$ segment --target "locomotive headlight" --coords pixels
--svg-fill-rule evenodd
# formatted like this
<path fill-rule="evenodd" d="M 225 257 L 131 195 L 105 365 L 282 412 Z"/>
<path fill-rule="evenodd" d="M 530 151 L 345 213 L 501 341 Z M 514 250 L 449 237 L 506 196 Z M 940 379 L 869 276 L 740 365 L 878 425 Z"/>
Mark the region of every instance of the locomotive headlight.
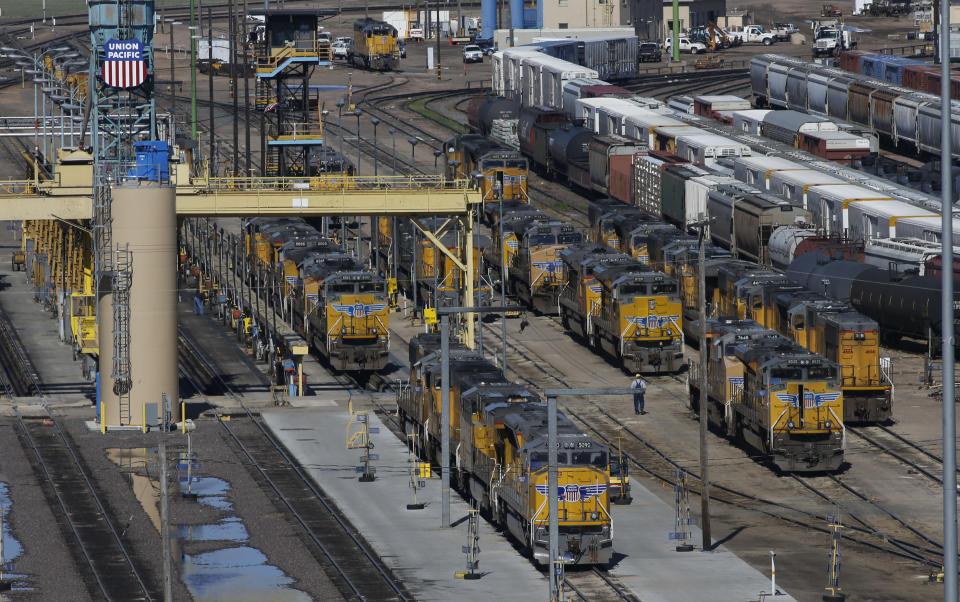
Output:
<path fill-rule="evenodd" d="M 377 335 L 378 333 L 378 329 L 377 327 L 373 327 L 372 329 L 372 333 L 373 335 Z"/>
<path fill-rule="evenodd" d="M 825 428 L 829 429 L 833 426 L 832 425 L 831 421 L 827 420 L 824 424 Z"/>
<path fill-rule="evenodd" d="M 795 426 L 794 422 L 791 419 L 789 422 L 788 420 L 788 425 L 787 425 L 789 429 L 793 429 Z"/>
<path fill-rule="evenodd" d="M 597 520 L 599 516 L 597 512 L 593 512 L 590 516 L 591 520 Z"/>

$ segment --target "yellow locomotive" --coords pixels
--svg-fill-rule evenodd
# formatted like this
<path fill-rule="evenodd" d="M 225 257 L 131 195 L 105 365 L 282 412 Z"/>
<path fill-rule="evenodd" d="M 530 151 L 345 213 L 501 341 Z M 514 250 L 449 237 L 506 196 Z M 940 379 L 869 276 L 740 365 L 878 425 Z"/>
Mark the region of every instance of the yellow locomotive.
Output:
<path fill-rule="evenodd" d="M 452 179 L 468 179 L 479 175 L 479 184 L 484 205 L 502 200 L 511 201 L 530 202 L 527 194 L 528 160 L 521 153 L 477 134 L 461 134 L 444 141 L 445 173 L 446 177 Z"/>
<path fill-rule="evenodd" d="M 628 255 L 614 252 L 594 244 L 572 245 L 559 253 L 563 266 L 564 280 L 559 299 L 560 312 L 564 327 L 587 340 L 591 347 L 614 358 L 629 372 L 672 372 L 680 370 L 683 364 L 681 300 L 677 281 L 644 265 Z"/>
<path fill-rule="evenodd" d="M 244 271 L 249 284 L 263 291 L 274 307 L 289 307 L 290 321 L 294 330 L 323 356 L 335 370 L 367 371 L 383 369 L 389 358 L 389 312 L 385 279 L 366 268 L 334 241 L 324 236 L 300 218 L 253 218 L 245 222 L 245 243 L 248 255 L 247 265 Z"/>
<path fill-rule="evenodd" d="M 525 552 L 538 562 L 543 563 L 548 558 L 547 535 L 548 508 L 546 407 L 538 395 L 525 386 L 505 380 L 498 368 L 475 352 L 451 340 L 450 350 L 450 402 L 449 431 L 453 482 L 465 495 L 477 500 L 485 512 L 524 546 Z M 580 431 L 561 413 L 558 422 L 560 479 L 558 485 L 560 545 L 565 561 L 571 564 L 607 564 L 613 556 L 612 523 L 609 507 L 611 457 L 608 449 Z M 424 455 L 435 460 L 440 457 L 442 381 L 439 351 L 441 340 L 437 334 L 421 334 L 410 341 L 411 387 L 397 400 L 404 431 L 419 433 Z"/>
<path fill-rule="evenodd" d="M 753 321 L 716 319 L 707 322 L 710 341 L 707 346 L 707 395 L 710 420 L 733 438 L 742 440 L 768 458 L 780 470 L 791 472 L 818 472 L 839 470 L 844 458 L 843 394 L 839 366 L 819 355 L 815 354 Z M 700 396 L 699 386 L 702 364 L 691 358 L 689 385 L 691 403 L 698 409 Z"/>
<path fill-rule="evenodd" d="M 353 30 L 353 45 L 348 52 L 348 61 L 358 67 L 383 71 L 398 68 L 400 60 L 400 52 L 397 29 L 388 23 L 370 18 L 355 20 Z"/>
<path fill-rule="evenodd" d="M 748 262 L 733 261 L 720 268 L 717 292 L 722 314 L 752 319 L 839 365 L 844 396 L 844 422 L 883 422 L 892 416 L 892 384 L 881 364 L 879 341 L 879 328 L 876 321 L 861 314 L 845 303 L 830 299 L 819 293 L 807 290 L 781 274 Z"/>

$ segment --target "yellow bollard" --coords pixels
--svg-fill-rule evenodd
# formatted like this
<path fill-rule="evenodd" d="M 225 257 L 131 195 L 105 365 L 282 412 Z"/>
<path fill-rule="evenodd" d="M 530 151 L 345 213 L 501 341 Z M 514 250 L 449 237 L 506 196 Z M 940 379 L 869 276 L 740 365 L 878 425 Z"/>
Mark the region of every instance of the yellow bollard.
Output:
<path fill-rule="evenodd" d="M 185 406 L 185 402 L 181 401 L 181 418 L 182 430 L 182 434 L 186 434 L 186 425 Z"/>
<path fill-rule="evenodd" d="M 142 405 L 143 409 L 142 418 L 142 425 L 141 429 L 143 434 L 146 434 L 147 432 L 146 411 L 145 406 L 146 406 L 145 401 Z"/>

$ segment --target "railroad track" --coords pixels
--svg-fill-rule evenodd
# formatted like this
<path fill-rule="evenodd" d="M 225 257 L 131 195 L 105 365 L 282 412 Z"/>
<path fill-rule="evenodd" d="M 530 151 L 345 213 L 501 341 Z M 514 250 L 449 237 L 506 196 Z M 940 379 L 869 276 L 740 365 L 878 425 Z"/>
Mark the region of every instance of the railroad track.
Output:
<path fill-rule="evenodd" d="M 942 458 L 926 449 L 917 443 L 895 432 L 891 429 L 883 425 L 872 425 L 867 427 L 853 427 L 847 426 L 847 431 L 907 466 L 913 471 L 942 486 Z"/>
<path fill-rule="evenodd" d="M 606 572 L 596 567 L 592 567 L 588 570 L 573 567 L 565 569 L 563 584 L 565 589 L 569 590 L 584 602 L 591 602 L 595 600 L 622 600 L 628 602 L 639 602 L 638 598 Z"/>
<path fill-rule="evenodd" d="M 92 597 L 118 601 L 148 601 L 160 596 L 150 590 L 139 573 L 105 507 L 69 439 L 48 407 L 44 405 L 48 415 L 43 419 L 26 418 L 18 412 L 17 417 L 21 443 L 33 452 L 35 470 L 41 474 L 61 512 L 58 521 L 67 538 L 73 537 L 77 545 L 74 549 L 79 551 L 78 567 L 86 566 L 89 570 L 82 575 Z"/>
<path fill-rule="evenodd" d="M 940 567 L 943 546 L 916 528 L 865 495 L 843 484 L 837 486 L 846 493 L 845 501 L 841 502 L 837 491 L 825 492 L 823 487 L 812 486 L 815 495 L 833 506 L 844 508 L 851 502 L 850 495 L 854 496 L 857 503 L 869 502 L 897 523 L 895 529 L 881 528 L 867 522 L 845 526 L 844 538 L 872 549 L 917 562 L 929 567 Z M 699 475 L 639 434 L 600 405 L 592 403 L 589 409 L 601 418 L 600 422 L 589 417 L 581 410 L 577 410 L 568 404 L 562 406 L 562 411 L 582 424 L 587 430 L 612 447 L 617 447 L 617 437 L 626 436 L 621 447 L 629 461 L 655 479 L 671 486 L 675 485 L 673 471 L 684 470 L 692 477 L 688 481 L 692 493 L 699 494 Z M 712 482 L 710 499 L 767 515 L 795 526 L 828 534 L 828 517 L 797 506 L 778 502 Z M 542 389 L 560 386 L 570 388 L 574 386 L 559 375 L 562 370 L 551 365 L 549 359 L 527 348 L 508 341 L 508 368 L 519 379 L 534 387 Z M 494 355 L 499 354 L 498 343 L 489 344 L 485 335 L 485 350 Z M 502 340 L 496 329 L 488 329 L 495 339 Z M 923 543 L 910 542 L 904 537 L 919 538 Z M 656 378 L 650 383 L 656 387 Z"/>
<path fill-rule="evenodd" d="M 66 541 L 72 540 L 77 544 L 73 548 L 82 577 L 92 597 L 121 601 L 153 600 L 158 595 L 147 586 L 136 564 L 130 555 L 97 490 L 72 443 L 48 404 L 37 375 L 23 349 L 19 346 L 6 315 L 0 311 L 0 328 L 8 345 L 13 337 L 13 351 L 8 356 L 22 362 L 22 370 L 30 381 L 30 385 L 40 396 L 44 414 L 41 418 L 25 417 L 17 409 L 18 436 L 24 448 L 32 451 L 34 470 L 46 485 L 47 497 L 60 511 L 58 521 Z"/>
<path fill-rule="evenodd" d="M 199 369 L 211 376 L 225 393 L 240 405 L 246 414 L 251 428 L 231 424 L 218 416 L 219 423 L 247 460 L 277 497 L 305 534 L 316 559 L 328 572 L 346 597 L 367 600 L 410 600 L 411 596 L 382 560 L 373 552 L 358 533 L 303 471 L 296 461 L 269 432 L 262 422 L 220 376 L 214 364 L 181 329 L 180 334 L 180 351 L 199 364 Z M 198 386 L 198 394 L 204 395 Z"/>

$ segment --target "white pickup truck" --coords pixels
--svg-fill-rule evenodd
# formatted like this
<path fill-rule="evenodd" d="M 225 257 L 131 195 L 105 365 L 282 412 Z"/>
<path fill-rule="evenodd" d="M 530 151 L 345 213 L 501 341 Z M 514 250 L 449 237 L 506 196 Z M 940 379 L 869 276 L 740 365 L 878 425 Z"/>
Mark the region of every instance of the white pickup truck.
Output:
<path fill-rule="evenodd" d="M 735 37 L 739 39 L 741 43 L 746 43 L 761 44 L 769 46 L 776 41 L 776 35 L 766 31 L 761 25 L 749 25 L 739 30 L 727 32 L 727 36 Z"/>
<path fill-rule="evenodd" d="M 703 43 L 691 41 L 689 38 L 681 35 L 678 39 L 678 47 L 680 52 L 687 52 L 691 54 L 696 54 L 706 52 L 707 47 Z M 668 55 L 672 52 L 672 36 L 668 36 L 665 41 L 664 45 L 665 51 Z"/>

